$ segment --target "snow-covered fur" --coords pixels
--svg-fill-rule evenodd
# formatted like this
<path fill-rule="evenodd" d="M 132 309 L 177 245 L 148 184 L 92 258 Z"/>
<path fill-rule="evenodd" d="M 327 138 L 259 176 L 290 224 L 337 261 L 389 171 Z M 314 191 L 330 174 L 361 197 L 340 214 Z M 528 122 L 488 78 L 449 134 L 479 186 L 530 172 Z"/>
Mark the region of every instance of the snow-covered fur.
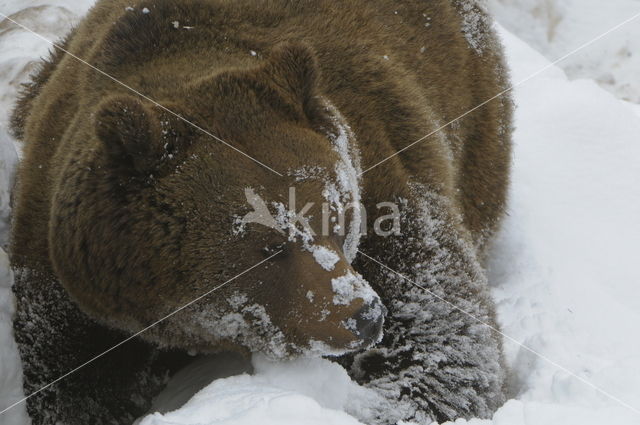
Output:
<path fill-rule="evenodd" d="M 132 423 L 136 418 L 145 413 L 149 406 L 149 395 L 158 393 L 165 385 L 171 372 L 181 365 L 187 357 L 184 353 L 162 352 L 140 340 L 133 340 L 93 362 L 93 367 L 81 368 L 68 379 L 63 379 L 40 392 L 45 387 L 79 366 L 124 340 L 128 335 L 123 332 L 109 329 L 91 320 L 78 309 L 55 278 L 34 270 L 23 269 L 16 271 L 14 289 L 18 308 L 14 319 L 14 333 L 24 365 L 24 391 L 27 396 L 39 391 L 28 400 L 28 411 L 34 424 L 81 424 L 102 423 L 100 418 L 110 418 L 122 423 Z"/>
<path fill-rule="evenodd" d="M 497 327 L 480 260 L 484 243 L 497 226 L 504 208 L 509 166 L 511 105 L 508 98 L 496 99 L 439 132 L 440 127 L 506 88 L 507 80 L 500 50 L 482 6 L 471 0 L 350 1 L 101 0 L 63 44 L 70 52 L 124 84 L 115 81 L 67 54 L 56 53 L 26 88 L 13 117 L 14 134 L 25 142 L 24 159 L 18 172 L 10 255 L 16 276 L 17 312 L 14 325 L 25 369 L 26 393 L 73 369 L 121 338 L 155 326 L 27 401 L 35 424 L 126 423 L 143 411 L 169 374 L 183 363 L 186 352 L 262 352 L 273 358 L 365 352 L 343 359 L 357 379 L 382 393 L 388 401 L 368 423 L 489 416 L 502 399 L 501 343 L 486 325 Z M 401 208 L 400 233 L 389 236 L 375 235 L 377 205 L 393 201 Z M 330 235 L 322 230 L 323 202 L 334 214 L 359 201 L 344 223 L 332 222 Z M 420 288 L 357 252 L 361 251 L 425 288 Z M 385 307 L 385 338 L 372 352 L 365 349 L 379 341 Z M 295 213 L 311 202 L 303 221 Z M 163 108 L 131 91 L 129 87 L 160 103 Z M 287 205 L 294 186 L 297 206 Z M 358 207 L 369 213 L 369 221 L 361 220 Z M 382 160 L 406 147 L 405 151 L 380 164 Z M 210 296 L 199 297 L 226 282 Z"/>
<path fill-rule="evenodd" d="M 428 187 L 417 184 L 412 186 L 409 198 L 397 198 L 401 211 L 401 227 L 413 237 L 395 236 L 366 241 L 361 249 L 365 252 L 378 252 L 383 246 L 384 258 L 359 257 L 355 266 L 387 302 L 388 312 L 383 341 L 373 349 L 347 357 L 342 361 L 358 382 L 381 392 L 392 403 L 379 406 L 378 417 L 367 423 L 388 423 L 409 418 L 423 424 L 435 419 L 442 421 L 458 417 L 489 417 L 504 402 L 503 385 L 505 376 L 500 335 L 496 331 L 498 327 L 484 272 L 477 258 L 477 252 L 449 200 Z"/>

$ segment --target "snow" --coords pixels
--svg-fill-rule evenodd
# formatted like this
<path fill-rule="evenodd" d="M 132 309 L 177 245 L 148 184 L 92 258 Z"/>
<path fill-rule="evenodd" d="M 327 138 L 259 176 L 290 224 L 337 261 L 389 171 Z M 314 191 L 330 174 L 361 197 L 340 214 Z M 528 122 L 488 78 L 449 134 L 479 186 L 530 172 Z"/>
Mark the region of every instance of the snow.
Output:
<path fill-rule="evenodd" d="M 626 20 L 640 13 L 640 0 L 548 0 L 489 0 L 490 9 L 502 25 L 539 51 L 549 60 L 554 61 Z M 620 98 L 640 103 L 640 16 L 636 19 L 559 64 L 572 79 L 581 78 L 591 78 Z"/>
<path fill-rule="evenodd" d="M 321 178 L 327 173 L 324 167 L 317 166 L 313 165 L 307 165 L 299 168 L 298 169 L 288 170 L 287 175 L 294 177 L 296 182 L 300 182 L 315 178 Z"/>
<path fill-rule="evenodd" d="M 13 276 L 10 270 L 8 257 L 4 250 L 0 247 L 0 410 L 14 403 L 23 398 L 22 385 L 22 370 L 19 355 L 12 334 L 12 324 L 11 320 L 14 310 L 12 288 Z M 0 416 L 0 423 L 7 425 L 20 425 L 29 423 L 25 407 L 21 404 Z"/>
<path fill-rule="evenodd" d="M 158 413 L 148 416 L 141 421 L 139 425 L 186 425 L 190 424 L 207 425 L 236 425 L 251 424 L 280 425 L 284 424 L 355 425 L 360 423 L 343 411 L 355 409 L 362 410 L 378 401 L 378 396 L 371 391 L 364 389 L 351 381 L 344 369 L 336 364 L 324 359 L 300 359 L 284 363 L 275 363 L 262 356 L 257 355 L 252 358 L 253 374 L 243 374 L 216 380 L 210 385 L 198 392 L 182 409 L 164 414 Z M 187 383 L 196 377 L 183 376 Z M 218 359 L 212 358 L 209 364 L 214 365 Z"/>
<path fill-rule="evenodd" d="M 244 346 L 257 347 L 260 351 L 274 358 L 286 358 L 292 352 L 305 352 L 301 348 L 286 342 L 285 337 L 280 328 L 273 324 L 264 306 L 257 304 L 246 304 L 246 297 L 237 296 L 228 301 L 233 311 L 215 311 L 203 310 L 194 316 L 194 322 L 190 325 L 195 328 L 200 328 L 218 340 L 233 339 Z M 253 319 L 245 319 L 249 316 Z"/>
<path fill-rule="evenodd" d="M 360 298 L 364 300 L 365 303 L 369 303 L 378 298 L 377 294 L 373 291 L 365 280 L 359 274 L 348 271 L 345 275 L 332 279 L 331 283 L 335 295 L 333 301 L 335 305 L 348 305 L 352 303 L 354 299 Z"/>
<path fill-rule="evenodd" d="M 345 119 L 335 107 L 326 99 L 324 104 L 332 117 L 334 130 L 328 132 L 328 137 L 332 141 L 334 149 L 340 157 L 335 166 L 336 181 L 327 181 L 323 195 L 328 202 L 331 210 L 336 211 L 344 221 L 347 210 L 351 208 L 351 218 L 343 245 L 343 253 L 350 264 L 357 254 L 357 249 L 361 235 L 362 218 L 361 203 L 361 174 L 360 155 L 355 136 Z M 342 229 L 338 226 L 337 231 Z"/>
<path fill-rule="evenodd" d="M 627 408 L 542 359 L 509 342 L 505 344 L 508 361 L 515 373 L 512 389 L 521 403 L 509 406 L 521 418 L 511 417 L 510 424 L 548 422 L 549 417 L 562 418 L 557 423 L 593 424 L 600 423 L 630 424 L 640 422 L 640 342 L 631 337 L 640 318 L 640 301 L 637 296 L 640 273 L 637 267 L 637 247 L 640 240 L 640 194 L 636 184 L 640 171 L 640 121 L 627 106 L 589 80 L 569 81 L 559 69 L 553 69 L 516 89 L 515 95 L 519 108 L 516 115 L 515 158 L 509 215 L 496 243 L 491 269 L 503 331 L 636 409 Z M 503 30 L 515 81 L 543 67 L 548 62 L 515 37 Z"/>
<path fill-rule="evenodd" d="M 10 210 L 10 189 L 13 185 L 13 178 L 14 170 L 18 160 L 17 152 L 10 137 L 5 128 L 0 126 L 0 248 L 8 243 L 9 220 Z"/>
<path fill-rule="evenodd" d="M 334 251 L 328 248 L 319 245 L 315 245 L 312 249 L 312 253 L 314 258 L 319 265 L 324 269 L 328 271 L 332 271 L 339 260 L 338 254 Z"/>
<path fill-rule="evenodd" d="M 475 50 L 478 54 L 482 54 L 484 45 L 487 41 L 483 29 L 490 25 L 485 13 L 478 13 L 479 11 L 486 12 L 485 0 L 456 0 L 457 7 L 459 8 L 462 18 L 462 31 L 470 47 Z M 429 22 L 425 23 L 426 27 L 431 26 Z"/>
<path fill-rule="evenodd" d="M 640 170 L 640 105 L 621 101 L 599 86 L 603 85 L 620 97 L 639 101 L 638 65 L 636 24 L 627 27 L 608 40 L 634 53 L 630 56 L 617 56 L 611 44 L 595 45 L 563 65 L 573 80 L 555 66 L 515 89 L 516 119 L 513 177 L 508 215 L 490 255 L 489 277 L 503 332 L 545 357 L 540 357 L 505 338 L 506 361 L 511 371 L 510 398 L 490 420 L 455 421 L 457 425 L 535 425 L 540 424 L 587 425 L 640 423 L 640 340 L 636 337 L 640 314 L 638 247 L 640 243 L 640 191 L 636 188 Z M 369 418 L 368 407 L 384 403 L 375 394 L 355 384 L 340 366 L 324 359 L 302 359 L 277 363 L 255 355 L 246 371 L 236 363 L 201 360 L 176 376 L 155 404 L 157 412 L 142 419 L 141 425 L 250 424 L 358 424 L 354 416 Z M 492 6 L 503 23 L 542 51 L 547 59 L 506 30 L 500 28 L 515 82 L 546 66 L 559 50 L 588 41 L 587 32 L 597 32 L 619 14 L 628 17 L 633 5 L 640 7 L 638 0 L 614 0 L 606 5 L 595 0 L 492 0 Z M 5 21 L 0 24 L 0 245 L 6 241 L 10 177 L 17 155 L 6 131 L 7 114 L 19 81 L 24 81 L 37 58 L 47 53 L 47 44 Z M 87 0 L 0 0 L 0 11 L 52 38 L 59 36 L 92 4 Z M 11 335 L 12 293 L 6 254 L 0 248 L 0 409 L 22 397 L 20 361 Z M 1 415 L 2 425 L 27 425 L 24 403 Z M 557 19 L 551 44 L 541 41 Z M 616 83 L 603 83 L 602 72 L 614 74 Z M 233 301 L 242 304 L 241 294 Z M 541 12 L 531 12 L 536 4 Z"/>

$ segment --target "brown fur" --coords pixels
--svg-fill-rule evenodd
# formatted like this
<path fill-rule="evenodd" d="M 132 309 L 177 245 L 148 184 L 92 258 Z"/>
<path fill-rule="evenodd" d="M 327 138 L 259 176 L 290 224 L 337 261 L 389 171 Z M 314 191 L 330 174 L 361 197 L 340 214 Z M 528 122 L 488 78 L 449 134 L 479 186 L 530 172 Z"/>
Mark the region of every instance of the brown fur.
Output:
<path fill-rule="evenodd" d="M 463 36 L 462 0 L 411 1 L 244 1 L 204 0 L 137 2 L 133 11 L 125 10 L 132 0 L 100 1 L 64 44 L 70 52 L 281 173 L 309 164 L 332 168 L 337 158 L 322 129 L 332 127 L 321 99 L 329 99 L 347 120 L 356 135 L 365 170 L 503 90 L 507 84 L 501 53 L 486 22 L 477 30 L 486 40 L 482 50 L 474 50 Z M 14 268 L 35 271 L 18 278 L 17 338 L 22 347 L 31 344 L 23 325 L 29 297 L 62 287 L 72 297 L 66 315 L 87 314 L 105 334 L 137 331 L 264 259 L 263 248 L 287 242 L 263 227 L 240 239 L 231 234 L 234 216 L 247 211 L 243 188 L 259 187 L 274 200 L 286 201 L 288 186 L 296 185 L 300 206 L 309 200 L 320 204 L 321 183 L 296 184 L 291 177 L 280 177 L 70 56 L 57 53 L 27 87 L 12 117 L 14 133 L 25 141 L 14 212 L 11 255 Z M 497 99 L 363 175 L 363 201 L 369 212 L 380 202 L 416 198 L 413 182 L 445 202 L 432 212 L 449 224 L 438 240 L 470 283 L 466 289 L 442 283 L 479 307 L 478 314 L 494 323 L 493 306 L 473 266 L 504 211 L 509 168 L 511 104 L 507 98 Z M 308 345 L 310 336 L 337 349 L 351 344 L 354 336 L 338 325 L 363 307 L 361 301 L 345 306 L 332 305 L 329 280 L 354 268 L 365 276 L 389 307 L 396 296 L 377 265 L 359 259 L 352 267 L 342 255 L 334 272 L 323 271 L 306 255 L 290 244 L 263 270 L 248 273 L 142 335 L 145 340 L 161 346 L 204 352 L 269 350 L 270 333 L 256 336 L 257 345 L 213 335 L 193 318 L 234 311 L 227 301 L 239 291 L 264 307 L 289 344 Z M 491 386 L 486 404 L 478 408 L 473 401 L 448 410 L 445 392 L 429 400 L 429 387 L 422 388 L 416 409 L 439 419 L 488 414 L 501 399 L 495 392 L 503 377 L 497 376 Z M 405 252 L 390 254 L 401 243 L 424 263 L 435 254 L 408 242 L 406 234 L 398 241 L 365 237 L 361 249 L 411 277 Z M 125 414 L 111 411 L 118 397 L 93 417 L 93 424 L 143 413 L 144 405 Z M 34 401 L 29 412 L 41 423 L 48 423 Z M 327 237 L 319 241 L 339 252 L 341 241 Z M 450 234 L 475 246 L 475 251 L 464 250 Z M 320 321 L 322 305 L 333 310 L 330 320 Z M 244 312 L 245 319 L 260 326 L 256 313 Z M 72 358 L 59 369 L 71 368 L 82 359 Z M 403 218 L 411 229 L 412 211 L 407 211 Z M 310 304 L 305 294 L 313 290 L 317 300 Z M 154 351 L 140 340 L 141 352 Z M 394 326 L 392 307 L 386 327 Z M 499 348 L 497 337 L 484 342 Z M 66 423 L 77 423 L 66 413 Z M 367 362 L 359 360 L 360 373 Z"/>

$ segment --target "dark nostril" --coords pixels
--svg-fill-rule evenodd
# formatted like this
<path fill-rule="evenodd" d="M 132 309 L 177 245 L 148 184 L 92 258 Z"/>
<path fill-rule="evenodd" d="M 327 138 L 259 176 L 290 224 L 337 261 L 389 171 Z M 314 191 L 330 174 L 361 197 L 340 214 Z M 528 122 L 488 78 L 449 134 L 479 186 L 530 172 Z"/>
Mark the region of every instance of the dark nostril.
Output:
<path fill-rule="evenodd" d="M 381 335 L 384 320 L 387 310 L 383 304 L 378 300 L 377 300 L 362 307 L 353 317 L 355 321 L 355 328 L 354 332 L 361 341 L 367 345 L 377 342 Z"/>

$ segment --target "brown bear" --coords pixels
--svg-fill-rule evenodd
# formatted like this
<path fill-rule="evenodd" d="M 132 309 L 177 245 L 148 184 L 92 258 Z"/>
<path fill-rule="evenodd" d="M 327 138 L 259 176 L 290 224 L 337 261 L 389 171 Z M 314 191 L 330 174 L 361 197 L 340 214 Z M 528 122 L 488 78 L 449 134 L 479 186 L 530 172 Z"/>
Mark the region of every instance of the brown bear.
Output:
<path fill-rule="evenodd" d="M 510 158 L 511 102 L 507 95 L 495 99 L 460 119 L 454 120 L 507 88 L 508 80 L 500 48 L 482 5 L 470 0 L 316 0 L 105 0 L 99 1 L 27 85 L 13 115 L 13 131 L 25 144 L 15 192 L 11 247 L 17 305 L 14 327 L 24 366 L 25 390 L 28 408 L 34 424 L 128 424 L 144 413 L 173 372 L 190 360 L 187 353 L 262 352 L 279 359 L 303 355 L 335 355 L 358 382 L 379 392 L 389 403 L 373 407 L 359 419 L 374 424 L 490 416 L 502 402 L 505 374 L 494 310 L 481 262 L 485 247 L 504 210 Z M 396 206 L 393 224 L 371 219 L 382 205 Z M 297 208 L 291 208 L 291 193 L 295 193 Z"/>

